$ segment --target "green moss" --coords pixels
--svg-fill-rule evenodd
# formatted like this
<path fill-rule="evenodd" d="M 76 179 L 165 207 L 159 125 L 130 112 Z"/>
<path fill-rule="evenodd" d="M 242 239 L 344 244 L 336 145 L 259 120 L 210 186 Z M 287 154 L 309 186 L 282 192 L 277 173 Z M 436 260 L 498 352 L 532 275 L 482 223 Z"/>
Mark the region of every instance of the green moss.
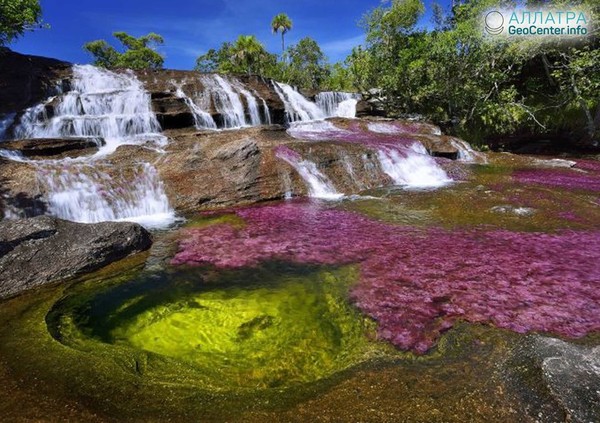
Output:
<path fill-rule="evenodd" d="M 429 227 L 444 227 L 450 229 L 483 226 L 519 231 L 551 232 L 563 229 L 584 229 L 597 228 L 600 221 L 600 211 L 595 202 L 595 197 L 587 193 L 574 192 L 567 189 L 553 188 L 515 183 L 511 177 L 513 170 L 527 164 L 526 158 L 498 155 L 493 164 L 485 166 L 472 166 L 472 175 L 469 181 L 456 183 L 442 189 L 426 191 L 412 191 L 393 189 L 378 190 L 376 196 L 384 195 L 383 199 L 346 202 L 341 207 L 345 209 L 359 212 L 376 219 L 395 224 Z M 528 208 L 533 210 L 532 214 L 520 215 L 511 211 L 501 212 L 494 208 L 499 206 L 510 206 L 514 208 Z M 570 212 L 577 218 L 569 219 L 564 217 L 564 212 Z"/>
<path fill-rule="evenodd" d="M 193 216 L 186 222 L 185 227 L 188 228 L 200 228 L 212 225 L 223 224 L 228 224 L 236 228 L 243 228 L 245 224 L 244 220 L 235 214 L 224 214 L 216 216 Z"/>

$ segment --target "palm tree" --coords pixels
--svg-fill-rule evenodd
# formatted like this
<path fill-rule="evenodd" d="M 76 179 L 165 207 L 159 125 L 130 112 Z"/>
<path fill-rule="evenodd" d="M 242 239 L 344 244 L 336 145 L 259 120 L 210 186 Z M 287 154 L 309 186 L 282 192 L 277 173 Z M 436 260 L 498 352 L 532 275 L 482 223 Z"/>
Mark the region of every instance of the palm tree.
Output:
<path fill-rule="evenodd" d="M 282 41 L 282 57 L 285 50 L 285 46 L 284 37 L 286 33 L 292 29 L 292 22 L 288 16 L 284 13 L 280 13 L 274 17 L 271 23 L 271 27 L 274 34 L 281 33 Z"/>
<path fill-rule="evenodd" d="M 255 71 L 254 65 L 261 60 L 261 59 L 266 52 L 263 46 L 254 35 L 240 35 L 232 47 L 231 51 L 233 60 L 249 74 Z"/>

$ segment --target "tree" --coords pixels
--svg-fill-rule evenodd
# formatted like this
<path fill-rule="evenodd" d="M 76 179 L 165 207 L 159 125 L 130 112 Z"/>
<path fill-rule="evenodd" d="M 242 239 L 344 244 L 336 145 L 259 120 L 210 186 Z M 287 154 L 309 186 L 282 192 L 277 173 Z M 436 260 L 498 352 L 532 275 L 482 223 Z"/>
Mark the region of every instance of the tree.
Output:
<path fill-rule="evenodd" d="M 232 74 L 241 73 L 255 73 L 265 77 L 277 78 L 281 74 L 276 56 L 267 52 L 262 44 L 253 36 L 245 35 L 247 36 L 240 36 L 234 43 L 224 42 L 218 50 L 212 49 L 197 58 L 195 69 L 201 72 L 215 72 Z"/>
<path fill-rule="evenodd" d="M 123 46 L 125 51 L 121 53 L 111 46 L 104 40 L 97 40 L 85 44 L 84 49 L 91 53 L 94 58 L 94 65 L 109 68 L 152 69 L 158 69 L 162 68 L 164 61 L 164 57 L 154 50 L 153 46 L 160 45 L 164 43 L 162 36 L 154 33 L 150 33 L 142 37 L 136 38 L 124 32 L 116 32 L 112 35 L 119 40 Z"/>
<path fill-rule="evenodd" d="M 599 139 L 600 103 L 597 93 L 600 86 L 600 51 L 597 33 L 588 34 L 587 38 L 569 43 L 555 42 L 542 38 L 522 38 L 516 37 L 489 39 L 481 29 L 481 20 L 485 11 L 503 6 L 514 7 L 512 0 L 463 0 L 454 2 L 447 16 L 439 6 L 434 7 L 435 29 L 430 31 L 415 26 L 424 11 L 422 0 L 392 0 L 369 12 L 363 20 L 367 41 L 366 48 L 355 48 L 346 61 L 352 83 L 361 89 L 381 88 L 389 114 L 419 113 L 431 120 L 449 125 L 451 129 L 473 141 L 506 134 L 573 134 L 574 138 Z M 596 0 L 580 0 L 581 4 L 592 11 L 592 16 L 600 15 L 600 6 Z M 569 5 L 563 0 L 543 1 L 547 7 L 561 8 Z M 540 0 L 531 0 L 524 3 L 535 6 Z"/>
<path fill-rule="evenodd" d="M 231 53 L 232 61 L 244 72 L 249 74 L 258 72 L 260 63 L 268 54 L 263 46 L 254 35 L 240 35 L 231 48 Z"/>
<path fill-rule="evenodd" d="M 0 0 L 0 45 L 5 45 L 10 43 L 28 31 L 38 28 L 44 27 L 41 21 L 42 11 L 38 0 Z"/>
<path fill-rule="evenodd" d="M 316 41 L 309 37 L 305 37 L 299 41 L 296 45 L 289 47 L 285 55 L 288 59 L 285 75 L 285 82 L 301 87 L 306 88 L 319 89 L 327 77 L 329 72 L 326 58 Z"/>
<path fill-rule="evenodd" d="M 285 51 L 285 44 L 284 37 L 286 33 L 292 29 L 292 22 L 288 16 L 284 13 L 280 13 L 274 17 L 271 23 L 271 29 L 274 34 L 281 33 L 282 41 L 282 56 Z"/>

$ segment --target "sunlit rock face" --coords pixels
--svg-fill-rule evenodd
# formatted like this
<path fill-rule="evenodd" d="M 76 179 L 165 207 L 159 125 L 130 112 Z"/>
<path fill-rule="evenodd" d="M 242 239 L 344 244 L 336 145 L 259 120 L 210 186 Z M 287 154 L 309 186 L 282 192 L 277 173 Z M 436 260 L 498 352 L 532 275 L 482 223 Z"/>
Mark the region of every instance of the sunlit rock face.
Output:
<path fill-rule="evenodd" d="M 421 229 L 384 224 L 354 213 L 316 207 L 310 204 L 288 204 L 243 209 L 234 213 L 245 221 L 243 228 L 224 224 L 187 230 L 181 242 L 179 251 L 172 262 L 177 265 L 194 265 L 211 264 L 221 268 L 254 267 L 267 260 L 330 265 L 356 263 L 360 265 L 360 282 L 352 291 L 352 298 L 358 307 L 378 322 L 380 337 L 403 349 L 423 353 L 434 345 L 441 332 L 450 328 L 458 320 L 480 323 L 488 323 L 520 333 L 531 331 L 550 332 L 569 337 L 579 337 L 600 328 L 600 295 L 595 286 L 600 278 L 600 232 L 519 233 L 502 230 L 461 230 Z"/>

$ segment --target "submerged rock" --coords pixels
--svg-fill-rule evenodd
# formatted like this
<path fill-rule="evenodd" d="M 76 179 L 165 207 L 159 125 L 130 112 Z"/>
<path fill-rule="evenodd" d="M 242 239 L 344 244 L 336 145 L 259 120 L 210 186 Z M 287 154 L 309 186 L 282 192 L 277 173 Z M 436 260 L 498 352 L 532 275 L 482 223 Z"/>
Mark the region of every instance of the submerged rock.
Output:
<path fill-rule="evenodd" d="M 2 277 L 0 281 L 0 298 L 12 296 L 21 292 L 47 283 L 64 279 L 95 270 L 129 255 L 149 249 L 152 243 L 150 234 L 138 224 L 125 222 L 112 222 L 93 224 L 85 224 L 70 222 L 47 216 L 41 216 L 35 218 L 0 222 L 0 273 Z"/>
<path fill-rule="evenodd" d="M 535 214 L 536 210 L 532 208 L 528 207 L 520 207 L 509 205 L 501 205 L 495 206 L 489 210 L 495 213 L 506 214 L 513 214 L 519 216 L 530 216 Z"/>

